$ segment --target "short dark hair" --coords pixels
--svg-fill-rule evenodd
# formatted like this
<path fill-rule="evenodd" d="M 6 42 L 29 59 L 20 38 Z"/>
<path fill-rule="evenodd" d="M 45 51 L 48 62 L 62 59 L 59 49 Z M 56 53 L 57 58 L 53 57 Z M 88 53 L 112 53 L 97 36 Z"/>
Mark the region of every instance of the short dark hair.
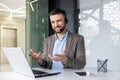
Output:
<path fill-rule="evenodd" d="M 66 14 L 66 12 L 64 10 L 60 9 L 53 9 L 49 14 L 49 16 L 57 14 L 63 14 L 65 17 L 65 21 L 67 24 L 68 20 Z"/>

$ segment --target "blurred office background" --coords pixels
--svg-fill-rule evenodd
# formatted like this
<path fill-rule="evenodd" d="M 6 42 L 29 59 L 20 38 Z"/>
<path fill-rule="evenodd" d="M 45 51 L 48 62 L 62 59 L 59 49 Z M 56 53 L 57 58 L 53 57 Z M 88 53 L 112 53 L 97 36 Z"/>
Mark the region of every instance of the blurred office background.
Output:
<path fill-rule="evenodd" d="M 49 21 L 48 14 L 52 9 L 56 8 L 60 8 L 66 10 L 68 19 L 69 21 L 67 25 L 68 30 L 75 33 L 81 34 L 84 36 L 85 40 L 86 54 L 86 58 L 87 62 L 86 67 L 93 67 L 97 68 L 97 59 L 103 60 L 108 59 L 107 65 L 109 70 L 120 70 L 120 64 L 118 61 L 120 60 L 119 55 L 120 57 L 120 19 L 119 21 L 120 15 L 120 0 L 63 0 L 16 0 L 12 1 L 8 0 L 0 0 L 0 71 L 4 71 L 11 70 L 11 67 L 4 54 L 2 50 L 3 47 L 21 47 L 30 65 L 33 67 L 39 66 L 36 62 L 29 57 L 30 52 L 30 48 L 32 48 L 36 50 L 37 51 L 42 51 L 42 47 L 43 45 L 42 43 L 45 38 L 53 33 L 51 26 Z"/>

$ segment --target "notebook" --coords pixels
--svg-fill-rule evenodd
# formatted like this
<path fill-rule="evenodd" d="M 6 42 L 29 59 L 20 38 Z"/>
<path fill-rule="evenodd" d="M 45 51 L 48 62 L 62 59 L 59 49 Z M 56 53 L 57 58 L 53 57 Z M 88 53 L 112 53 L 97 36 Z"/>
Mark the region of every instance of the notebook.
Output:
<path fill-rule="evenodd" d="M 27 76 L 35 78 L 41 77 L 48 76 L 56 75 L 60 73 L 59 71 L 55 71 L 54 73 L 54 71 L 50 71 L 45 69 L 35 70 L 37 69 L 32 69 L 28 63 L 26 59 L 22 50 L 20 49 L 22 48 L 14 47 L 5 47 L 7 48 L 3 48 L 4 53 L 6 56 L 14 72 Z"/>

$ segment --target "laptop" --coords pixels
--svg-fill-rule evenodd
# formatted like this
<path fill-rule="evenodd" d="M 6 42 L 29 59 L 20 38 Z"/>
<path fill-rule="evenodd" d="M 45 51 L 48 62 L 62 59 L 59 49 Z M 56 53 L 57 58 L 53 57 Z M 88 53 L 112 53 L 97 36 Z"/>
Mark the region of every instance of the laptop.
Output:
<path fill-rule="evenodd" d="M 22 50 L 20 49 L 22 48 L 14 47 L 5 47 L 7 48 L 3 48 L 4 53 L 6 56 L 14 72 L 27 76 L 34 78 L 42 77 L 46 76 L 50 76 L 60 74 L 60 72 L 56 71 L 55 72 L 51 70 L 43 69 L 42 68 L 36 69 L 32 69 L 29 65 L 24 55 Z"/>

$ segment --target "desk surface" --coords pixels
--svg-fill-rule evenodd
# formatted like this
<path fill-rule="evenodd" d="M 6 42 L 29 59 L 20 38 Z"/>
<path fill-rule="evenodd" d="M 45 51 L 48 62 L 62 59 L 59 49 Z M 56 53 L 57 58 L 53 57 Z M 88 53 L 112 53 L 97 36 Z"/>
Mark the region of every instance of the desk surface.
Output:
<path fill-rule="evenodd" d="M 118 71 L 119 72 L 109 71 L 105 73 L 100 72 L 98 73 L 96 69 L 90 68 L 88 69 L 79 70 L 71 69 L 67 69 L 61 70 L 61 74 L 56 75 L 52 76 L 43 77 L 34 79 L 34 78 L 29 77 L 25 76 L 22 75 L 11 71 L 12 72 L 0 72 L 0 80 L 120 80 L 120 72 Z M 81 71 L 86 71 L 92 73 L 92 75 L 88 76 L 80 76 L 74 73 L 76 72 L 80 72 Z"/>

